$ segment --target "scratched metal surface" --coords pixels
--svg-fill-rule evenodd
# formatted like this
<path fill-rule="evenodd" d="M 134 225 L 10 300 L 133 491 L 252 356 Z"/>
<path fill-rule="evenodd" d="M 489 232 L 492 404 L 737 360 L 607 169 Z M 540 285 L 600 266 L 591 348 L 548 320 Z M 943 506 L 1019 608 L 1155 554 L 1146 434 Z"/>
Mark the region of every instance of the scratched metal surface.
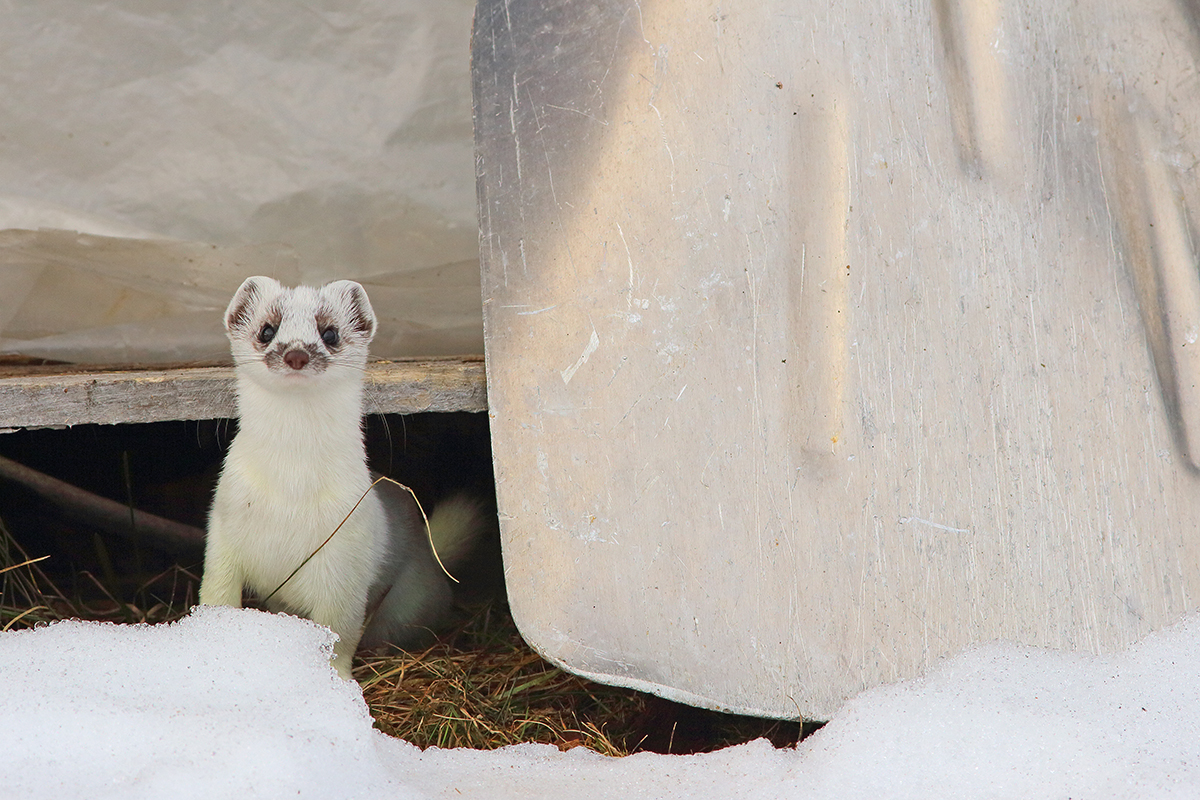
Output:
<path fill-rule="evenodd" d="M 771 716 L 825 718 L 862 688 L 919 674 L 942 656 L 990 639 L 1098 653 L 1117 649 L 1193 610 L 1200 595 L 1200 342 L 1200 286 L 1194 249 L 1200 145 L 1200 28 L 1194 3 L 1138 0 L 1125 3 L 958 0 L 749 0 L 735 4 L 696 0 L 480 0 L 472 44 L 489 390 L 508 589 L 520 630 L 544 654 L 575 671 L 701 705 Z"/>

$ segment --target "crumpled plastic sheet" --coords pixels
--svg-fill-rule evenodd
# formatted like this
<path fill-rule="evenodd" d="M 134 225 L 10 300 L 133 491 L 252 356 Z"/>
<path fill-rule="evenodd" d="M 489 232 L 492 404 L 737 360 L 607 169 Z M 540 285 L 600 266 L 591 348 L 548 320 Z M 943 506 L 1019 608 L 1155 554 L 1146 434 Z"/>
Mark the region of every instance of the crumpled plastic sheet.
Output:
<path fill-rule="evenodd" d="M 51 0 L 8 7 L 0 31 L 0 101 L 6 114 L 0 153 L 0 352 L 83 363 L 175 363 L 228 359 L 220 317 L 230 297 L 245 276 L 268 273 L 289 284 L 349 278 L 364 282 L 382 325 L 372 353 L 386 357 L 482 352 L 469 55 L 472 0 L 385 0 L 323 4 L 319 9 L 271 0 L 212 6 L 151 0 L 135 4 Z"/>

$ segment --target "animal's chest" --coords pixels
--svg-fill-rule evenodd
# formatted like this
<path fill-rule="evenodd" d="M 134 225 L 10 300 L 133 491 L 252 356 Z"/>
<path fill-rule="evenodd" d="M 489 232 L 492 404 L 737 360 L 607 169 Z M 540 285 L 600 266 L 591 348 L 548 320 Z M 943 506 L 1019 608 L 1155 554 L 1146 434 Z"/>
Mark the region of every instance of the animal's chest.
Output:
<path fill-rule="evenodd" d="M 336 470 L 309 471 L 301 475 L 282 473 L 261 459 L 233 457 L 229 462 L 222 480 L 220 504 L 225 527 L 238 541 L 238 551 L 244 554 L 247 571 L 250 575 L 275 578 L 277 572 L 288 572 L 329 539 L 323 550 L 327 556 L 349 548 L 372 548 L 377 504 L 368 500 L 355 509 L 367 487 L 367 476 Z"/>

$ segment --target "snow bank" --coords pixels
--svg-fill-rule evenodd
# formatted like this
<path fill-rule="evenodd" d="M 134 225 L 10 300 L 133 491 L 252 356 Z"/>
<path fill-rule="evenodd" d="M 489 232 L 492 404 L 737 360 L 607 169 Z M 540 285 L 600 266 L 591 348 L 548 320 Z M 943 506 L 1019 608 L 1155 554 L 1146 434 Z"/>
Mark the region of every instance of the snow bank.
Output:
<path fill-rule="evenodd" d="M 334 634 L 306 620 L 246 610 L 204 607 L 171 626 L 121 625 L 69 621 L 0 636 L 0 670 L 4 688 L 0 712 L 0 795 L 19 797 L 408 797 L 383 765 L 368 711 L 356 686 L 337 678 L 328 665 Z"/>
<path fill-rule="evenodd" d="M 375 731 L 357 687 L 338 679 L 327 664 L 333 635 L 308 621 L 249 610 L 202 608 L 175 625 L 151 627 L 65 622 L 35 630 L 0 634 L 0 670 L 6 690 L 0 702 L 0 794 L 8 796 L 90 797 L 214 797 L 529 798 L 601 800 L 608 798 L 930 798 L 1191 797 L 1200 788 L 1200 618 L 1191 618 L 1116 657 L 1096 658 L 990 644 L 954 658 L 923 680 L 874 689 L 851 701 L 834 720 L 796 750 L 778 751 L 761 741 L 703 756 L 638 755 L 616 760 L 582 750 L 561 753 L 549 746 L 527 745 L 492 752 L 420 750 Z"/>

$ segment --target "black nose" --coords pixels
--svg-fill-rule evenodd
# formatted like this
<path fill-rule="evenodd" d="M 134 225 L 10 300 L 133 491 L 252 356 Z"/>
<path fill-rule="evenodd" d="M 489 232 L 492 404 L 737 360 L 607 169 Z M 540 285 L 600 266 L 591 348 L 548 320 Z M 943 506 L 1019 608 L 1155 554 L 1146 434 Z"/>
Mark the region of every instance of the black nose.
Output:
<path fill-rule="evenodd" d="M 300 370 L 304 368 L 309 361 L 309 356 L 304 350 L 294 349 L 287 352 L 283 357 L 285 363 L 294 370 Z"/>

